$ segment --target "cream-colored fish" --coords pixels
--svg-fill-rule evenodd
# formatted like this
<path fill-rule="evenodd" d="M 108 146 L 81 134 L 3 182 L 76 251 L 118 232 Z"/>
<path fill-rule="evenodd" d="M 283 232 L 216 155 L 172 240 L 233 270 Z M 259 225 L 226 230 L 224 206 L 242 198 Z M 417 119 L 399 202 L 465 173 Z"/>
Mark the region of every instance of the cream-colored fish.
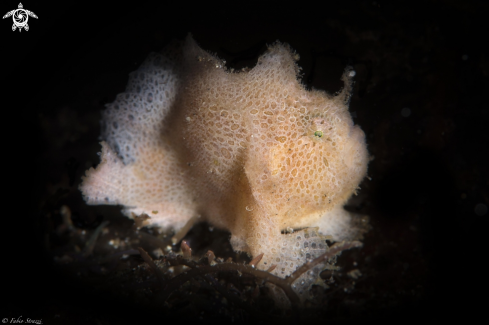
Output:
<path fill-rule="evenodd" d="M 88 170 L 80 188 L 88 204 L 119 204 L 125 206 L 124 214 L 149 214 L 151 223 L 178 230 L 197 216 L 213 225 L 230 231 L 233 249 L 247 252 L 254 256 L 265 253 L 258 267 L 264 269 L 277 265 L 272 273 L 285 277 L 306 261 L 326 251 L 325 235 L 336 240 L 352 239 L 360 230 L 352 224 L 352 215 L 342 208 L 366 174 L 368 159 L 364 133 L 353 122 L 348 110 L 352 71 L 347 69 L 343 76 L 344 90 L 335 97 L 318 90 L 307 91 L 298 79 L 299 68 L 295 62 L 295 55 L 287 45 L 275 43 L 260 57 L 256 66 L 247 72 L 230 72 L 223 61 L 201 49 L 189 35 L 180 51 L 170 50 L 161 54 L 153 54 L 131 75 L 127 88 L 103 113 L 103 135 L 101 162 L 97 168 Z"/>

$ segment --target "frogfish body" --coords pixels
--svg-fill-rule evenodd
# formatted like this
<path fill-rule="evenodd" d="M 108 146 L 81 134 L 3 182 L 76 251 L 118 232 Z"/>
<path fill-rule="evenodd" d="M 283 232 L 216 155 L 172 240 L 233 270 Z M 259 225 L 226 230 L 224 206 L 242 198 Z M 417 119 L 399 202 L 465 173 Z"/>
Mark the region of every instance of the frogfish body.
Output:
<path fill-rule="evenodd" d="M 348 108 L 353 72 L 348 68 L 343 75 L 344 88 L 336 97 L 319 90 L 307 91 L 300 81 L 296 55 L 287 45 L 276 42 L 259 58 L 256 66 L 248 71 L 236 72 L 228 70 L 223 61 L 201 49 L 189 35 L 181 47 L 172 47 L 159 54 L 151 54 L 138 70 L 131 74 L 126 90 L 103 112 L 101 161 L 97 168 L 88 170 L 80 188 L 88 204 L 111 204 L 124 206 L 123 214 L 130 216 L 145 214 L 151 216 L 150 223 L 178 231 L 197 216 L 215 226 L 230 231 L 232 248 L 255 256 L 265 253 L 258 267 L 266 270 L 276 264 L 272 273 L 282 277 L 289 275 L 299 266 L 328 250 L 325 239 L 336 241 L 352 239 L 362 232 L 355 219 L 343 206 L 367 173 L 368 155 L 364 133 L 352 120 Z M 309 285 L 317 276 L 320 268 L 307 278 Z"/>

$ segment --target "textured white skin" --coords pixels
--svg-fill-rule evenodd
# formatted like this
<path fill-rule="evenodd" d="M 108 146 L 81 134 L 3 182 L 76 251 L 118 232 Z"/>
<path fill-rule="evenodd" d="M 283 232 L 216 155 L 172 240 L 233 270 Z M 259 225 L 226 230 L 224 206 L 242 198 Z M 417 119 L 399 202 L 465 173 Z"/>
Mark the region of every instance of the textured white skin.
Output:
<path fill-rule="evenodd" d="M 101 162 L 97 168 L 88 171 L 80 188 L 88 204 L 119 204 L 125 207 L 123 211 L 127 216 L 149 214 L 151 224 L 178 230 L 194 217 L 199 216 L 213 225 L 230 231 L 233 248 L 254 255 L 265 253 L 259 268 L 267 269 L 274 264 L 279 266 L 273 272 L 280 276 L 287 276 L 300 265 L 326 251 L 325 238 L 330 235 L 334 240 L 353 239 L 362 230 L 352 225 L 352 215 L 342 207 L 366 174 L 368 158 L 364 135 L 361 129 L 353 124 L 347 105 L 351 90 L 350 69 L 343 76 L 345 87 L 341 93 L 333 97 L 321 91 L 306 91 L 297 78 L 299 69 L 294 60 L 295 55 L 287 46 L 277 43 L 259 58 L 257 66 L 247 72 L 231 73 L 226 70 L 222 61 L 199 48 L 189 36 L 180 51 L 151 55 L 131 77 L 125 93 L 119 95 L 103 114 L 103 122 Z M 292 235 L 280 234 L 284 229 L 297 229 Z M 310 285 L 317 275 L 317 271 L 307 279 Z M 313 233 L 312 239 L 303 239 Z"/>

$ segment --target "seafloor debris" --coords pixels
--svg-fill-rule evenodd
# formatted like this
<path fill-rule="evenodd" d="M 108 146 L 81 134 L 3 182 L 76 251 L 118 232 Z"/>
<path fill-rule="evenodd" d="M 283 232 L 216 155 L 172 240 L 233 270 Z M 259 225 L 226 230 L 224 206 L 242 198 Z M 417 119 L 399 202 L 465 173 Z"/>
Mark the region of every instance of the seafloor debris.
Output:
<path fill-rule="evenodd" d="M 209 250 L 205 253 L 193 253 L 189 243 L 196 238 L 184 239 L 179 246 L 171 245 L 172 234 L 158 234 L 151 228 L 136 230 L 128 224 L 124 227 L 104 221 L 93 230 L 81 230 L 75 227 L 68 228 L 62 235 L 69 238 L 61 248 L 53 243 L 49 247 L 58 265 L 70 275 L 86 281 L 99 291 L 158 310 L 162 308 L 168 312 L 178 311 L 189 303 L 196 308 L 212 309 L 219 314 L 232 315 L 238 310 L 266 315 L 279 315 L 286 312 L 284 307 L 291 307 L 289 311 L 310 306 L 317 288 L 328 288 L 327 282 L 331 284 L 332 275 L 338 268 L 333 266 L 336 256 L 345 250 L 361 246 L 360 242 L 343 242 L 334 244 L 322 254 L 298 268 L 291 275 L 284 278 L 272 274 L 257 267 L 262 261 L 262 254 L 251 260 L 245 256 L 218 257 L 219 253 Z M 303 280 L 303 275 L 314 271 L 318 266 L 331 263 L 328 272 L 329 281 L 324 279 L 319 271 L 314 282 L 307 285 L 305 295 L 297 290 Z M 219 237 L 228 235 L 214 230 L 208 234 Z M 61 211 L 66 214 L 66 208 Z"/>

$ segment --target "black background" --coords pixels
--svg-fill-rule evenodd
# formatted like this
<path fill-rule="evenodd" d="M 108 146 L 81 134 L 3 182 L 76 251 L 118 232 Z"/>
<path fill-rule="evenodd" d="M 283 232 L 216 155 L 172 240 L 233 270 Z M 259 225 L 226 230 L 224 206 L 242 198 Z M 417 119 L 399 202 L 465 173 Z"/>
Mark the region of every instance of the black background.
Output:
<path fill-rule="evenodd" d="M 412 1 L 340 1 L 273 3 L 236 2 L 223 4 L 213 2 L 181 3 L 135 1 L 129 3 L 61 2 L 55 3 L 23 2 L 24 8 L 33 11 L 40 19 L 29 18 L 30 31 L 12 32 L 10 18 L 0 21 L 1 77 L 3 206 L 2 245 L 2 299 L 0 317 L 42 318 L 45 325 L 52 321 L 83 324 L 88 321 L 80 315 L 106 313 L 103 323 L 109 323 L 114 310 L 100 307 L 101 303 L 60 287 L 61 280 L 53 276 L 42 247 L 42 210 L 58 189 L 67 190 L 71 199 L 80 203 L 76 188 L 87 164 L 97 163 L 100 109 L 124 89 L 128 73 L 136 68 L 150 52 L 160 50 L 173 39 L 182 39 L 190 32 L 203 49 L 215 53 L 236 68 L 252 65 L 269 44 L 277 40 L 289 43 L 300 55 L 305 85 L 334 93 L 342 87 L 340 77 L 345 66 L 353 65 L 357 72 L 355 89 L 350 106 L 354 119 L 366 133 L 372 161 L 369 166 L 370 181 L 364 181 L 356 207 L 370 216 L 374 230 L 365 243 L 377 249 L 379 274 L 374 282 L 381 294 L 394 294 L 399 290 L 410 290 L 420 282 L 424 289 L 422 299 L 415 305 L 399 301 L 395 309 L 373 304 L 377 321 L 395 322 L 414 321 L 424 324 L 437 324 L 457 317 L 466 322 L 488 320 L 481 312 L 488 307 L 486 263 L 489 212 L 479 216 L 474 209 L 477 204 L 489 205 L 488 148 L 489 107 L 487 98 L 489 73 L 488 40 L 485 30 L 489 5 L 483 1 L 430 0 L 417 3 Z M 396 266 L 415 265 L 422 260 L 405 280 Z M 2 15 L 18 6 L 17 2 L 3 1 L 0 7 Z M 120 310 L 113 320 L 120 323 L 126 311 Z M 409 108 L 411 113 L 407 118 L 401 114 L 402 108 Z M 64 320 L 54 320 L 54 314 L 63 314 Z"/>

